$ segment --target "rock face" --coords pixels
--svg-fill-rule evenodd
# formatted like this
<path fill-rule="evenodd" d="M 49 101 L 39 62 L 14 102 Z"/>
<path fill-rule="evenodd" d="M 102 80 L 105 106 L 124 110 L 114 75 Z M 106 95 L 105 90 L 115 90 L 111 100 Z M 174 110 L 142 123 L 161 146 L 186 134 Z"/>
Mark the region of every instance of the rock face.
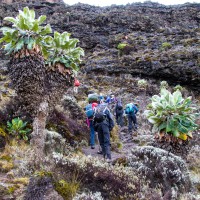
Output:
<path fill-rule="evenodd" d="M 78 4 L 71 6 L 66 5 L 61 1 L 58 0 L 59 3 L 49 3 L 49 1 L 19 1 L 22 3 L 3 4 L 0 5 L 0 26 L 10 25 L 2 19 L 7 16 L 15 16 L 18 10 L 28 5 L 29 7 L 34 8 L 39 15 L 43 14 L 47 15 L 47 23 L 50 23 L 53 29 L 57 31 L 67 31 L 72 33 L 72 36 L 80 39 L 80 46 L 85 49 L 86 55 L 84 58 L 84 65 L 81 72 L 89 74 L 95 73 L 95 75 L 100 74 L 111 76 L 112 75 L 129 74 L 133 77 L 137 76 L 144 77 L 151 79 L 167 80 L 173 83 L 187 85 L 200 92 L 200 67 L 199 38 L 200 4 L 186 4 L 174 6 L 166 6 L 156 3 L 148 2 L 143 4 L 139 3 L 129 4 L 125 6 L 98 7 L 82 4 Z M 117 49 L 119 43 L 126 44 L 125 48 Z M 5 59 L 2 53 L 1 60 Z"/>
<path fill-rule="evenodd" d="M 37 1 L 34 0 L 25 1 L 27 0 L 24 1 L 20 0 L 0 0 L 0 3 L 4 3 L 9 4 L 18 2 L 19 3 L 25 2 L 30 3 L 35 3 Z M 38 3 L 39 1 L 44 2 L 47 1 L 45 2 L 55 3 L 59 3 L 64 1 L 60 0 L 44 0 L 40 1 L 42 0 L 37 0 Z"/>

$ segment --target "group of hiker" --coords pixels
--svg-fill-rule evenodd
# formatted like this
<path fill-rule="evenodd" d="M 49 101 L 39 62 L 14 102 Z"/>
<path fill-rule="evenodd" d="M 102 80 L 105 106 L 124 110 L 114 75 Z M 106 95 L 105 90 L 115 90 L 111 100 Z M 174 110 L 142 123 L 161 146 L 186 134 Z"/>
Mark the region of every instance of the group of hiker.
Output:
<path fill-rule="evenodd" d="M 116 118 L 116 122 L 120 127 L 124 127 L 124 122 L 123 118 L 124 114 L 126 114 L 128 119 L 128 130 L 131 135 L 132 133 L 132 129 L 136 130 L 137 128 L 137 122 L 136 115 L 138 111 L 137 107 L 134 103 L 130 103 L 125 106 L 125 108 L 123 107 L 122 102 L 120 98 L 116 98 L 115 95 L 109 95 L 105 97 L 101 94 L 99 95 L 95 94 L 89 94 L 88 97 L 88 104 L 85 108 L 85 110 L 87 118 L 87 122 L 88 126 L 90 129 L 90 143 L 91 149 L 95 149 L 95 132 L 97 132 L 98 138 L 99 143 L 101 147 L 97 153 L 102 154 L 104 158 L 107 162 L 111 162 L 111 157 L 110 132 L 111 132 L 113 128 L 115 123 L 113 117 L 114 114 Z"/>

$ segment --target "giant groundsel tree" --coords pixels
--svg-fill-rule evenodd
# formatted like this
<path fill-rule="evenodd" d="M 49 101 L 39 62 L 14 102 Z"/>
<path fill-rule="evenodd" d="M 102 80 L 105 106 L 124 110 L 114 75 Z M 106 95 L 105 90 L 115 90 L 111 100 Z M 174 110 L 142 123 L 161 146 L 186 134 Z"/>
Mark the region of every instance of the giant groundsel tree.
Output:
<path fill-rule="evenodd" d="M 43 26 L 42 23 L 46 20 L 46 16 L 43 15 L 36 19 L 34 10 L 30 10 L 27 6 L 22 11 L 20 10 L 16 18 L 8 17 L 3 19 L 12 23 L 12 27 L 5 27 L 1 28 L 3 36 L 0 41 L 4 43 L 4 49 L 11 58 L 9 66 L 9 73 L 12 84 L 16 92 L 18 101 L 20 102 L 19 112 L 25 111 L 26 113 L 30 113 L 34 120 L 33 123 L 33 132 L 31 141 L 34 147 L 37 161 L 41 161 L 44 157 L 43 153 L 44 145 L 44 131 L 46 123 L 46 118 L 48 114 L 49 108 L 60 100 L 65 89 L 73 85 L 74 75 L 79 68 L 80 59 L 84 54 L 83 49 L 76 47 L 78 40 L 76 39 L 70 39 L 70 34 L 65 32 L 61 34 L 57 32 L 54 33 L 54 38 L 47 34 L 52 32 L 50 25 Z"/>

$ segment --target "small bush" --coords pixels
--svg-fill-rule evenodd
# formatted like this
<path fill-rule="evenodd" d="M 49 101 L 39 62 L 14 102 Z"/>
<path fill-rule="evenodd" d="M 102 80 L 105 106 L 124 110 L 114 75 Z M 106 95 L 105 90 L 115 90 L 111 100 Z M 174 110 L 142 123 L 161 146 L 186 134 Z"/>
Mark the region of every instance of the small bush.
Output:
<path fill-rule="evenodd" d="M 66 182 L 65 180 L 61 180 L 55 183 L 55 190 L 65 199 L 63 200 L 68 200 L 73 198 L 77 192 L 77 191 L 79 188 L 79 183 L 77 182 Z"/>
<path fill-rule="evenodd" d="M 192 132 L 199 126 L 195 122 L 197 117 L 197 113 L 195 113 L 196 107 L 192 104 L 191 97 L 184 99 L 180 91 L 178 90 L 171 94 L 167 89 L 162 89 L 160 95 L 161 96 L 155 95 L 151 98 L 152 102 L 148 106 L 149 109 L 144 112 L 149 122 L 153 124 L 153 132 L 157 133 L 156 138 L 161 139 L 164 137 L 166 141 L 173 143 L 178 142 L 182 140 L 185 141 L 192 137 Z"/>
<path fill-rule="evenodd" d="M 28 133 L 32 130 L 28 128 L 27 127 L 27 122 L 23 122 L 20 118 L 14 118 L 10 123 L 8 120 L 7 125 L 7 129 L 9 133 L 15 136 L 17 136 L 18 139 L 22 139 L 26 141 L 28 140 Z"/>
<path fill-rule="evenodd" d="M 140 79 L 142 80 L 138 80 L 137 84 L 139 88 L 146 88 L 148 86 L 148 82 L 144 79 Z"/>
<path fill-rule="evenodd" d="M 125 48 L 127 45 L 126 43 L 119 43 L 117 47 L 117 49 L 121 50 Z"/>
<path fill-rule="evenodd" d="M 162 43 L 162 47 L 161 45 L 162 49 L 164 49 L 166 50 L 172 48 L 172 45 L 170 43 L 166 42 Z"/>
<path fill-rule="evenodd" d="M 172 89 L 175 91 L 180 90 L 178 91 L 183 91 L 184 88 L 182 87 L 183 86 L 177 85 Z"/>
<path fill-rule="evenodd" d="M 160 89 L 165 88 L 166 90 L 169 86 L 167 81 L 161 81 L 160 84 Z"/>

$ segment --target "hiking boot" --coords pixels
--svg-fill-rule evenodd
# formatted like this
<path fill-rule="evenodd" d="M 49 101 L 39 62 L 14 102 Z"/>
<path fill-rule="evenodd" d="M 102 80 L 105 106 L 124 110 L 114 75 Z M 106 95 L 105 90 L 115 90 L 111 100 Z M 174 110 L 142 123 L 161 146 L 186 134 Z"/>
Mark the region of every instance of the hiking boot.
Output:
<path fill-rule="evenodd" d="M 91 146 L 91 149 L 95 149 L 95 146 Z"/>
<path fill-rule="evenodd" d="M 97 153 L 98 154 L 103 154 L 103 152 L 99 150 Z"/>
<path fill-rule="evenodd" d="M 108 158 L 106 160 L 107 163 L 111 163 L 112 161 L 112 159 Z"/>

